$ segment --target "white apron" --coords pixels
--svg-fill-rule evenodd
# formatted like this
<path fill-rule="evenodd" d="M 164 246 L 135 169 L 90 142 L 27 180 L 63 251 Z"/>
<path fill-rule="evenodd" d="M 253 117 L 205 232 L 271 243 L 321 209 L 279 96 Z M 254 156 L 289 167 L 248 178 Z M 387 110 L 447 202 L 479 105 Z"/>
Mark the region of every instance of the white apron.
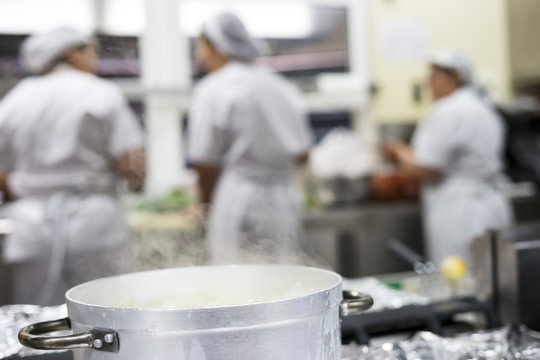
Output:
<path fill-rule="evenodd" d="M 439 185 L 429 187 L 423 191 L 423 213 L 427 238 L 426 244 L 428 257 L 436 264 L 440 265 L 446 256 L 455 255 L 462 257 L 468 264 L 472 264 L 471 251 L 471 245 L 474 238 L 481 235 L 488 229 L 496 229 L 510 224 L 512 220 L 512 212 L 508 201 L 496 179 L 492 181 L 460 177 L 451 177 L 446 179 Z"/>
<path fill-rule="evenodd" d="M 429 259 L 439 265 L 446 256 L 457 255 L 462 257 L 471 265 L 471 245 L 474 237 L 481 235 L 488 229 L 504 227 L 512 222 L 512 213 L 510 205 L 503 191 L 501 170 L 504 133 L 502 122 L 495 112 L 484 104 L 472 89 L 466 87 L 457 90 L 449 96 L 436 101 L 427 120 L 417 128 L 413 141 L 415 161 L 421 166 L 439 171 L 442 179 L 425 184 L 423 191 L 423 210 L 427 252 Z"/>
<path fill-rule="evenodd" d="M 267 176 L 263 178 L 253 178 L 232 170 L 225 170 L 219 182 L 212 207 L 209 225 L 209 237 L 211 248 L 212 263 L 284 263 L 292 261 L 298 250 L 301 232 L 300 221 L 300 201 L 298 192 L 294 185 L 292 176 Z"/>
<path fill-rule="evenodd" d="M 218 165 L 223 169 L 213 200 L 209 224 L 208 238 L 210 242 L 212 262 L 221 263 L 258 262 L 288 262 L 299 244 L 300 212 L 300 195 L 293 182 L 297 168 L 295 161 L 297 156 L 308 151 L 311 144 L 311 135 L 301 98 L 297 90 L 283 78 L 249 64 L 231 63 L 201 81 L 196 88 L 190 117 L 188 155 L 193 163 Z"/>
<path fill-rule="evenodd" d="M 14 223 L 14 230 L 6 239 L 3 256 L 11 271 L 11 287 L 10 302 L 49 305 L 59 304 L 65 301 L 64 294 L 70 288 L 82 282 L 106 276 L 122 273 L 132 268 L 133 260 L 128 231 L 123 219 L 121 210 L 116 197 L 105 193 L 78 193 L 65 190 L 44 195 L 26 196 L 9 205 L 4 212 Z"/>
<path fill-rule="evenodd" d="M 8 205 L 3 213 L 14 221 L 14 230 L 6 239 L 3 256 L 11 271 L 11 302 L 47 305 L 63 303 L 65 290 L 81 282 L 99 277 L 116 274 L 125 269 L 131 255 L 128 245 L 128 233 L 116 194 L 117 179 L 114 168 L 115 159 L 125 153 L 142 147 L 141 129 L 120 90 L 112 83 L 66 66 L 59 66 L 58 71 L 46 76 L 30 77 L 22 81 L 1 100 L 0 107 L 0 171 L 9 175 L 9 185 L 18 200 Z"/>

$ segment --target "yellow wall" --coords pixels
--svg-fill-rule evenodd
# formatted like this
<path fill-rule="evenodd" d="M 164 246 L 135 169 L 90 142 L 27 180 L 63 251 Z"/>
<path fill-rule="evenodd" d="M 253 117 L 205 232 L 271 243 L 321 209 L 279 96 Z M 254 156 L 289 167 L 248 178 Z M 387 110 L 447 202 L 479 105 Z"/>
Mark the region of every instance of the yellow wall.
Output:
<path fill-rule="evenodd" d="M 509 25 L 511 58 L 512 76 L 516 84 L 527 83 L 531 81 L 537 82 L 540 78 L 540 1 L 536 0 L 507 0 L 509 5 Z"/>
<path fill-rule="evenodd" d="M 468 53 L 478 74 L 488 74 L 493 80 L 495 92 L 503 99 L 507 99 L 511 96 L 508 34 L 506 0 L 366 0 L 370 2 L 368 7 L 369 35 L 369 63 L 372 80 L 379 86 L 379 93 L 374 97 L 373 108 L 375 118 L 382 122 L 416 121 L 426 115 L 429 103 L 429 97 L 425 86 L 422 93 L 424 101 L 420 104 L 415 104 L 412 99 L 412 87 L 414 83 L 425 83 L 428 68 L 424 62 L 419 59 L 404 61 L 386 58 L 381 48 L 381 27 L 387 21 L 410 22 L 420 24 L 427 29 L 428 52 L 440 47 L 449 46 L 461 48 Z"/>

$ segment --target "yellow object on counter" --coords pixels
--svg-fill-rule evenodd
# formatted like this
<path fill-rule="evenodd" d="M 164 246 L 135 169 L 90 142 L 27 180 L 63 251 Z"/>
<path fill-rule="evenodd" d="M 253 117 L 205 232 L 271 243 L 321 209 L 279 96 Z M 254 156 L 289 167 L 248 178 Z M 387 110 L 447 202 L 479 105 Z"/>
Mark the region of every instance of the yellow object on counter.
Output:
<path fill-rule="evenodd" d="M 448 282 L 455 283 L 462 279 L 466 275 L 467 271 L 467 265 L 464 259 L 458 256 L 448 256 L 443 259 L 440 267 L 440 271 L 443 276 Z"/>

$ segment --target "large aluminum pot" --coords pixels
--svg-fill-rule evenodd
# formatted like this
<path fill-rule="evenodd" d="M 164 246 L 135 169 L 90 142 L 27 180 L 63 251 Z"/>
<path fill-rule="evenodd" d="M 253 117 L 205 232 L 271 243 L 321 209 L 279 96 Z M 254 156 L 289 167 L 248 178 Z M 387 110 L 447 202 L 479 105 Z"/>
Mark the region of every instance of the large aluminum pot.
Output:
<path fill-rule="evenodd" d="M 342 278 L 337 273 L 317 268 L 282 265 L 228 265 L 179 268 L 136 273 L 100 279 L 76 286 L 66 293 L 68 318 L 54 321 L 30 325 L 20 330 L 19 339 L 26 346 L 42 349 L 74 349 L 75 360 L 99 359 L 116 360 L 156 359 L 179 360 L 303 360 L 340 360 L 340 316 L 368 309 L 373 302 L 370 296 L 341 291 Z M 49 332 L 70 329 L 77 334 L 64 336 L 43 335 Z"/>

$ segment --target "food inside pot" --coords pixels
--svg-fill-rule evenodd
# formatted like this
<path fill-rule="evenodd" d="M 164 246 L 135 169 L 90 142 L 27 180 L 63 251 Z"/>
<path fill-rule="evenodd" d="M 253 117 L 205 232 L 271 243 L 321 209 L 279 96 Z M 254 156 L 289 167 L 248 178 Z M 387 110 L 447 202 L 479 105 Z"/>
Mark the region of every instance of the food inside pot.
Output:
<path fill-rule="evenodd" d="M 173 291 L 155 296 L 146 296 L 134 297 L 118 303 L 111 304 L 112 307 L 133 308 L 175 309 L 204 308 L 211 307 L 230 306 L 256 303 L 273 301 L 297 297 L 303 294 L 315 292 L 315 289 L 307 289 L 300 283 L 298 283 L 290 289 L 276 293 L 269 291 L 265 293 L 256 294 L 248 289 L 239 290 L 238 293 L 223 292 L 223 291 L 216 292 L 211 289 L 201 289 L 195 293 L 187 294 L 180 292 L 176 293 Z"/>
<path fill-rule="evenodd" d="M 282 300 L 305 296 L 329 289 L 341 281 L 339 275 L 325 270 L 290 266 L 215 266 L 213 267 L 202 267 L 171 269 L 132 274 L 102 279 L 81 285 L 69 291 L 67 295 L 70 300 L 92 305 L 121 308 L 156 309 L 189 309 L 244 305 Z"/>

